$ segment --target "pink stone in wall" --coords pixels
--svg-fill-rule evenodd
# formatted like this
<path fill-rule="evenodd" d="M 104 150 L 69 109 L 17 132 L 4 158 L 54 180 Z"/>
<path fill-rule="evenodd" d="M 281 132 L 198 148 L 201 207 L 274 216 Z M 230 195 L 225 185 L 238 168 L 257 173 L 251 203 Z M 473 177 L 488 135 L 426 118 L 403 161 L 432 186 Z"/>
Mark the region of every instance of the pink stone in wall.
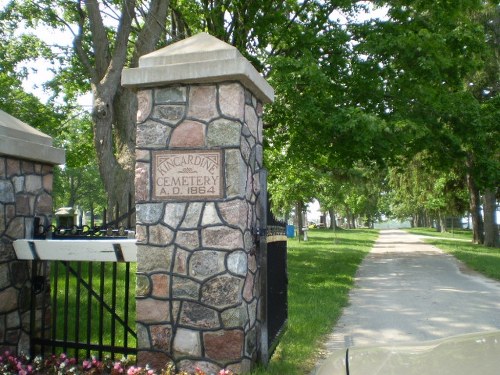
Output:
<path fill-rule="evenodd" d="M 176 237 L 176 242 L 175 240 L 176 245 L 181 246 L 190 250 L 195 249 L 199 247 L 199 243 L 198 232 L 196 231 L 178 231 Z"/>
<path fill-rule="evenodd" d="M 175 257 L 174 272 L 181 274 L 186 274 L 187 268 L 187 260 L 188 254 L 185 250 L 178 249 Z"/>
<path fill-rule="evenodd" d="M 149 323 L 169 321 L 170 319 L 170 306 L 169 302 L 160 300 L 156 300 L 148 298 L 146 299 L 136 299 L 136 307 L 137 321 L 145 323 Z"/>
<path fill-rule="evenodd" d="M 149 161 L 150 159 L 150 154 L 149 150 L 145 150 L 137 149 L 136 147 L 136 161 Z"/>
<path fill-rule="evenodd" d="M 256 259 L 255 255 L 248 255 L 248 268 L 250 271 L 255 273 L 257 270 L 257 266 Z"/>
<path fill-rule="evenodd" d="M 5 165 L 5 158 L 0 157 L 0 178 L 5 178 L 5 174 L 6 170 Z"/>
<path fill-rule="evenodd" d="M 137 357 L 138 363 L 147 364 L 153 369 L 155 369 L 159 371 L 166 368 L 166 366 L 172 359 L 166 354 L 161 352 L 155 351 L 138 351 Z"/>
<path fill-rule="evenodd" d="M 151 325 L 150 328 L 151 337 L 151 341 L 153 348 L 158 349 L 165 351 L 170 351 L 170 343 L 172 335 L 172 328 L 168 325 Z M 158 369 L 165 369 L 163 367 Z"/>
<path fill-rule="evenodd" d="M 226 116 L 238 119 L 243 119 L 244 113 L 244 88 L 240 84 L 236 83 L 230 84 L 224 84 L 220 85 L 219 90 L 219 104 L 222 114 Z"/>
<path fill-rule="evenodd" d="M 151 112 L 152 106 L 152 90 L 142 90 L 137 93 L 138 106 L 137 115 L 137 123 L 144 122 L 149 116 Z"/>
<path fill-rule="evenodd" d="M 248 272 L 247 275 L 243 291 L 243 298 L 248 302 L 250 302 L 253 298 L 254 277 L 252 273 Z"/>
<path fill-rule="evenodd" d="M 147 226 L 137 224 L 136 227 L 136 239 L 138 243 L 146 243 L 147 241 Z"/>
<path fill-rule="evenodd" d="M 237 229 L 230 228 L 223 226 L 219 226 L 217 227 L 211 227 L 204 229 L 202 234 L 203 238 L 202 237 L 204 247 L 224 249 L 234 249 L 243 248 L 243 237 L 241 231 Z"/>
<path fill-rule="evenodd" d="M 221 367 L 213 363 L 205 361 L 181 360 L 178 365 L 179 369 L 183 370 L 190 374 L 192 373 L 195 374 L 200 370 L 208 374 L 218 374 L 221 369 Z M 237 372 L 238 374 L 242 372 Z"/>
<path fill-rule="evenodd" d="M 30 201 L 29 196 L 25 195 L 18 194 L 16 197 L 16 214 L 22 216 L 26 216 L 30 215 Z"/>
<path fill-rule="evenodd" d="M 263 106 L 261 102 L 258 102 L 256 108 L 257 114 L 260 118 L 263 114 Z"/>
<path fill-rule="evenodd" d="M 162 298 L 167 298 L 169 295 L 169 276 L 166 274 L 154 274 L 150 276 L 152 281 L 153 286 L 152 291 L 152 295 L 153 297 Z"/>
<path fill-rule="evenodd" d="M 225 223 L 232 225 L 238 225 L 243 231 L 246 227 L 247 223 L 247 203 L 243 200 L 235 200 L 231 201 L 218 203 L 219 211 Z"/>
<path fill-rule="evenodd" d="M 193 121 L 185 121 L 176 127 L 172 133 L 170 143 L 170 147 L 205 147 L 205 126 L 201 123 Z"/>
<path fill-rule="evenodd" d="M 258 120 L 257 115 L 254 108 L 246 104 L 245 109 L 245 121 L 251 133 L 255 139 L 258 139 Z"/>
<path fill-rule="evenodd" d="M 52 212 L 52 207 L 53 205 L 52 200 L 52 196 L 48 194 L 44 193 L 45 194 L 42 194 L 37 198 L 36 203 L 35 214 L 41 214 L 45 213 L 48 214 Z"/>
<path fill-rule="evenodd" d="M 9 177 L 15 175 L 20 175 L 21 170 L 20 169 L 20 162 L 19 160 L 7 159 L 7 176 Z"/>
<path fill-rule="evenodd" d="M 243 331 L 237 330 L 231 330 L 227 331 L 208 332 L 203 335 L 205 347 L 205 351 L 208 358 L 220 361 L 234 361 L 240 359 L 242 355 L 243 347 L 244 335 Z"/>
<path fill-rule="evenodd" d="M 135 179 L 135 198 L 137 202 L 149 200 L 149 186 L 150 182 L 149 169 L 149 163 L 144 163 L 136 162 Z"/>
<path fill-rule="evenodd" d="M 154 225 L 149 227 L 149 240 L 150 244 L 161 245 L 166 245 L 170 244 L 173 240 L 174 236 L 174 232 L 162 225 Z"/>
<path fill-rule="evenodd" d="M 48 192 L 51 192 L 53 187 L 53 176 L 52 174 L 48 174 L 44 176 L 43 177 L 43 189 Z"/>
<path fill-rule="evenodd" d="M 191 86 L 190 91 L 189 98 L 189 102 L 188 117 L 195 118 L 201 120 L 208 121 L 215 118 L 219 116 L 216 106 L 217 95 L 217 91 L 216 86 L 209 85 L 211 86 Z"/>

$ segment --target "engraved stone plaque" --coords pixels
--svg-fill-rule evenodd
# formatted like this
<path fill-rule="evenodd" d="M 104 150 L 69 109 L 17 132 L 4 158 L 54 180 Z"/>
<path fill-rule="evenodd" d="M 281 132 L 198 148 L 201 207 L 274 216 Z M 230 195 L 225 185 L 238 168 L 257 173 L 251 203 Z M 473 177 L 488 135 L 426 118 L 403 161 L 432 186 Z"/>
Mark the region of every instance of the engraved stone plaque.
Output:
<path fill-rule="evenodd" d="M 222 157 L 222 150 L 176 151 L 168 150 L 170 151 L 157 151 L 153 153 L 153 199 L 163 200 L 178 199 L 190 200 L 223 198 L 222 180 L 223 176 Z"/>

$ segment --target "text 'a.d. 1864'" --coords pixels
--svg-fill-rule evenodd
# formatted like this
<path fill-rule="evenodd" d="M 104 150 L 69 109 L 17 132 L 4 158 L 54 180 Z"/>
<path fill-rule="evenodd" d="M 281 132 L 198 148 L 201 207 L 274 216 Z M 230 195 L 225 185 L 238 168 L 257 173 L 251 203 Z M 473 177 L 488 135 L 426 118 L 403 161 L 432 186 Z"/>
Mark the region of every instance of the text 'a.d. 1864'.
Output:
<path fill-rule="evenodd" d="M 153 154 L 153 169 L 154 199 L 189 199 L 193 200 L 197 199 L 222 198 L 222 153 L 219 149 L 215 151 L 189 151 L 184 152 L 174 151 L 158 151 Z"/>

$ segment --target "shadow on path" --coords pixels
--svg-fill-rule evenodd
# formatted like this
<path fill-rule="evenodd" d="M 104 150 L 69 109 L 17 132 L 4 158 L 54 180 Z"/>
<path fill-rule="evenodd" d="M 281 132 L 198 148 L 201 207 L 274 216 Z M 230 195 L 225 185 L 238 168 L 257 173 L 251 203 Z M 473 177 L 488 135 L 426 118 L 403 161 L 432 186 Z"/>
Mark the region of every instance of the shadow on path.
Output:
<path fill-rule="evenodd" d="M 467 333 L 500 329 L 500 283 L 481 276 L 467 269 L 462 263 L 433 246 L 420 241 L 420 237 L 400 230 L 382 230 L 372 250 L 363 261 L 358 270 L 354 288 L 350 291 L 349 303 L 326 343 L 321 357 L 325 357 L 334 350 L 354 346 L 404 343 L 429 340 Z"/>

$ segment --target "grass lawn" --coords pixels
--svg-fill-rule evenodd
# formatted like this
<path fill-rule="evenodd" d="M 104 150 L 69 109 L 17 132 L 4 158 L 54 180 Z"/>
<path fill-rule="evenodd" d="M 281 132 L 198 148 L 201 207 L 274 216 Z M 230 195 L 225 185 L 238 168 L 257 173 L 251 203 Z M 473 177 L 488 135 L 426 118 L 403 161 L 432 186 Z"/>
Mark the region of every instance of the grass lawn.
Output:
<path fill-rule="evenodd" d="M 460 229 L 449 230 L 449 231 L 443 233 L 439 232 L 434 228 L 412 228 L 410 229 L 405 229 L 407 232 L 419 235 L 434 237 L 445 238 L 449 238 L 465 240 L 471 241 L 473 235 L 472 230 Z"/>
<path fill-rule="evenodd" d="M 267 369 L 257 369 L 253 374 L 265 374 L 288 375 L 309 373 L 315 366 L 318 353 L 321 348 L 321 340 L 331 329 L 340 316 L 343 308 L 348 303 L 348 293 L 353 284 L 354 276 L 359 265 L 371 248 L 378 235 L 378 231 L 361 229 L 353 230 L 338 230 L 335 235 L 330 229 L 309 230 L 309 241 L 305 242 L 292 239 L 288 241 L 289 305 L 288 328 L 274 354 Z"/>
<path fill-rule="evenodd" d="M 472 232 L 464 230 L 457 231 L 452 239 L 448 239 L 445 237 L 451 237 L 451 233 L 439 233 L 429 228 L 413 228 L 407 232 L 418 234 L 430 235 L 425 241 L 452 255 L 464 263 L 472 269 L 481 273 L 486 276 L 500 281 L 500 249 L 486 247 L 482 245 L 477 245 L 472 243 Z M 456 239 L 466 240 L 468 241 L 456 241 Z"/>
<path fill-rule="evenodd" d="M 132 334 L 127 333 L 119 321 L 113 320 L 107 309 L 114 311 L 117 316 L 135 330 L 135 289 L 136 279 L 135 275 L 136 263 L 131 263 L 130 278 L 128 292 L 125 281 L 126 269 L 126 263 L 74 262 L 69 262 L 72 272 L 66 272 L 68 268 L 64 267 L 61 262 L 51 262 L 51 294 L 57 293 L 57 300 L 51 299 L 51 309 L 58 312 L 51 317 L 56 320 L 52 321 L 53 333 L 58 340 L 62 340 L 66 337 L 70 341 L 92 344 L 115 345 L 123 348 L 126 338 L 128 347 L 135 347 L 136 341 Z M 89 354 L 84 350 L 77 352 L 69 348 L 65 350 L 60 347 L 55 350 L 57 354 L 64 352 L 71 357 L 90 358 Z M 124 308 L 124 301 L 128 293 L 129 307 L 126 314 Z M 78 284 L 76 274 L 80 274 L 82 282 Z M 99 298 L 103 300 L 107 308 L 99 303 Z M 113 284 L 113 275 L 116 271 L 116 282 Z M 91 354 L 98 356 L 98 351 L 92 351 Z M 116 357 L 122 357 L 119 353 Z"/>

